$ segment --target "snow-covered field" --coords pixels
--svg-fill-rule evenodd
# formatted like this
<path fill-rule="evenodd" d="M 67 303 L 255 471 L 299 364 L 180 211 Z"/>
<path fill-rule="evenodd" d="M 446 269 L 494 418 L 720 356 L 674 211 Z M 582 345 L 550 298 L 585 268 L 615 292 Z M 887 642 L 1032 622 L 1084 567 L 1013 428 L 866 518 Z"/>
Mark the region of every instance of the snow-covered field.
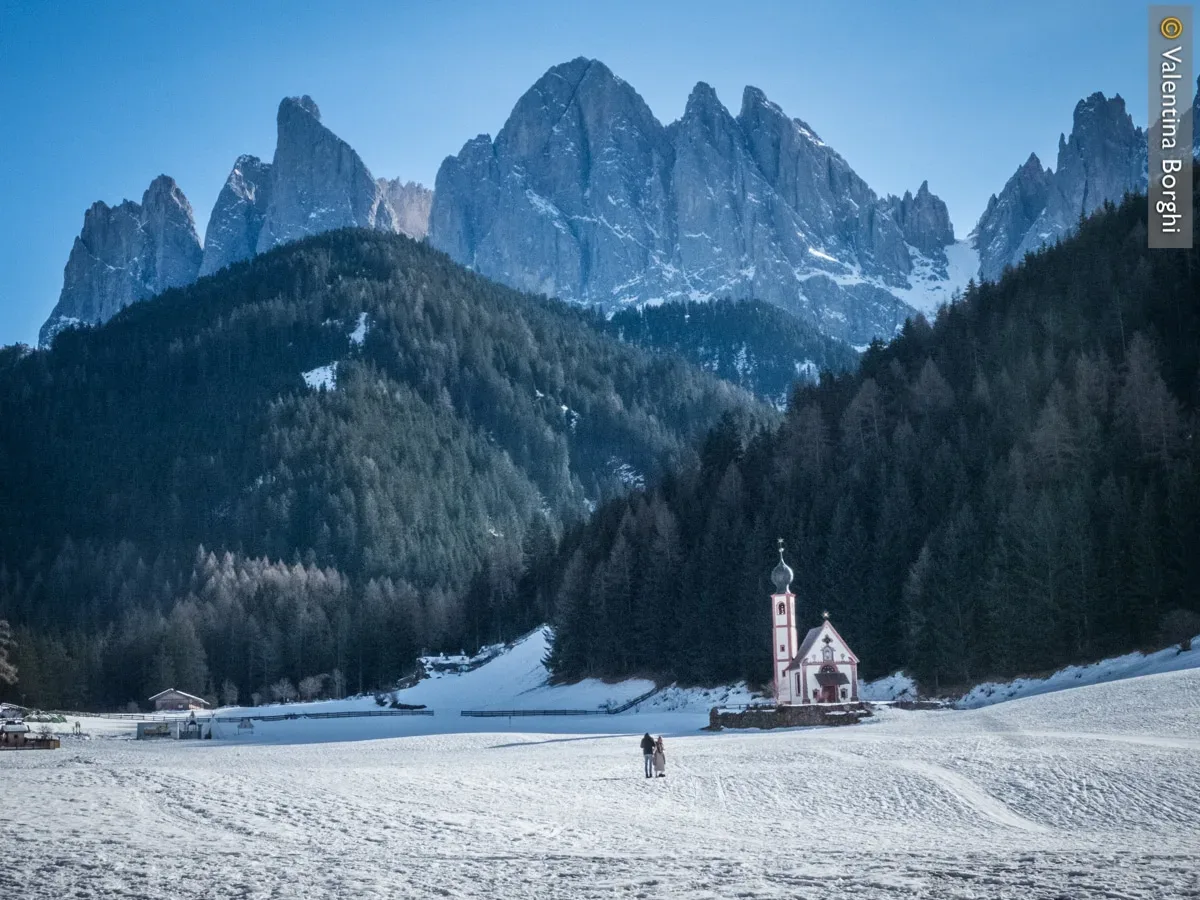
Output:
<path fill-rule="evenodd" d="M 308 743 L 66 741 L 61 751 L 0 754 L 0 793 L 7 801 L 0 833 L 0 892 L 12 896 L 137 898 L 178 897 L 559 897 L 1150 898 L 1200 897 L 1200 671 L 1193 669 L 1038 696 L 973 711 L 885 712 L 869 724 L 849 728 L 706 734 L 694 731 L 696 712 L 656 711 L 576 720 L 603 723 L 610 733 L 543 734 L 543 721 L 522 723 L 527 732 L 432 734 L 364 741 Z M 636 741 L 642 729 L 667 733 L 669 777 L 644 780 Z"/>
<path fill-rule="evenodd" d="M 670 713 L 671 731 L 694 732 L 707 724 L 709 709 L 719 705 L 748 703 L 753 697 L 743 684 L 713 689 L 667 688 L 620 716 L 604 715 L 606 709 L 617 708 L 655 689 L 652 681 L 634 678 L 611 684 L 592 678 L 570 685 L 550 685 L 543 661 L 550 649 L 550 631 L 542 627 L 503 651 L 484 665 L 464 673 L 432 671 L 431 677 L 393 695 L 400 703 L 432 709 L 436 715 L 345 719 L 304 719 L 306 713 L 374 712 L 380 709 L 373 697 L 250 708 L 227 708 L 217 711 L 215 738 L 242 743 L 337 741 L 467 732 L 521 732 L 608 733 L 646 727 Z M 594 710 L 595 716 L 464 718 L 461 711 Z M 227 719 L 282 714 L 296 715 L 297 719 L 284 721 L 253 721 L 253 731 L 248 733 Z M 445 665 L 470 662 L 464 656 L 444 660 Z"/>

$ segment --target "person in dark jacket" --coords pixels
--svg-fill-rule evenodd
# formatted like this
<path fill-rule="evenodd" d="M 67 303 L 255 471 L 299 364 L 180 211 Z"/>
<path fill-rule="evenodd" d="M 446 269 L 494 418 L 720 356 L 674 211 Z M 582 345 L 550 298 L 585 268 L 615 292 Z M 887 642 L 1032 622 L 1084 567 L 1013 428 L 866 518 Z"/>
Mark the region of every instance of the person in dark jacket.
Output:
<path fill-rule="evenodd" d="M 640 743 L 644 758 L 645 778 L 653 778 L 653 763 L 655 747 L 655 741 L 647 732 Z"/>

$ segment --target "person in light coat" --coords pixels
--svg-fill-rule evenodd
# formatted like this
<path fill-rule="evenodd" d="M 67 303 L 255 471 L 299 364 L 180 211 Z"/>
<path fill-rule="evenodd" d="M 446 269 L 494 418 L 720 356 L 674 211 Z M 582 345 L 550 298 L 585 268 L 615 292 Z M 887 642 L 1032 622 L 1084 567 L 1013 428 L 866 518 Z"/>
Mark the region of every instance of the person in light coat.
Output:
<path fill-rule="evenodd" d="M 654 745 L 653 764 L 657 777 L 665 777 L 666 762 L 665 749 L 663 739 L 660 735 Z"/>

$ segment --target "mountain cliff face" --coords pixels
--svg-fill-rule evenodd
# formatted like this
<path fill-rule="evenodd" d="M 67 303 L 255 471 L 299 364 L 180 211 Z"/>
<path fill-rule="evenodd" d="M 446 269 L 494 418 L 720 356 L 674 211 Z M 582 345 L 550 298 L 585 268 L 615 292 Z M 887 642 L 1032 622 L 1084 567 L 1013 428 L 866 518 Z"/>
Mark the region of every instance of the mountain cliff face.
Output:
<path fill-rule="evenodd" d="M 1200 122 L 1200 77 L 1197 78 L 1197 90 L 1195 95 L 1192 108 L 1193 140 L 1193 158 L 1200 158 L 1200 128 L 1197 128 L 1197 123 Z"/>
<path fill-rule="evenodd" d="M 398 178 L 392 179 L 380 178 L 377 182 L 393 211 L 393 223 L 396 231 L 417 240 L 423 239 L 428 232 L 429 218 L 433 195 L 432 190 L 412 181 L 405 182 Z"/>
<path fill-rule="evenodd" d="M 682 119 L 664 128 L 634 89 L 597 61 L 580 59 L 552 68 L 519 101 L 495 140 L 481 134 L 444 162 L 438 174 L 430 217 L 430 241 L 455 259 L 508 285 L 610 309 L 650 301 L 757 297 L 799 314 L 831 334 L 857 344 L 891 334 L 930 292 L 915 289 L 909 274 L 945 268 L 945 250 L 954 240 L 944 205 L 925 188 L 916 198 L 880 200 L 846 162 L 801 121 L 789 118 L 756 88 L 746 88 L 740 113 L 734 118 L 706 83 L 695 86 Z"/>
<path fill-rule="evenodd" d="M 890 195 L 884 202 L 908 244 L 927 256 L 934 258 L 943 253 L 946 246 L 954 243 L 953 229 L 945 203 L 930 192 L 927 180 L 921 184 L 915 197 L 907 190 L 901 199 Z"/>
<path fill-rule="evenodd" d="M 1119 202 L 1126 192 L 1145 192 L 1147 185 L 1147 136 L 1143 129 L 1135 127 L 1120 95 L 1109 99 L 1097 92 L 1076 104 L 1070 137 L 1060 135 L 1056 170 L 1043 170 L 1035 154 L 1011 177 L 999 195 L 993 195 L 971 238 L 980 256 L 980 275 L 989 280 L 997 279 L 1007 265 L 1017 265 L 1026 255 L 1073 232 L 1081 217 L 1095 212 L 1106 201 Z"/>
<path fill-rule="evenodd" d="M 204 277 L 233 263 L 252 257 L 255 253 L 265 218 L 271 189 L 271 165 L 253 156 L 243 155 L 236 162 L 216 202 L 206 229 L 203 259 L 199 274 Z"/>
<path fill-rule="evenodd" d="M 360 227 L 395 232 L 393 213 L 382 190 L 356 152 L 347 144 L 322 125 L 317 104 L 308 95 L 281 100 L 277 118 L 277 144 L 271 170 L 271 186 L 265 215 L 256 248 L 259 253 L 285 242 L 343 227 Z"/>
<path fill-rule="evenodd" d="M 995 280 L 1007 265 L 1018 262 L 1018 250 L 1046 205 L 1054 175 L 1053 171 L 1043 167 L 1038 157 L 1033 153 L 1009 180 L 999 195 L 992 195 L 973 235 L 980 258 L 980 274 L 984 279 Z"/>
<path fill-rule="evenodd" d="M 75 241 L 64 271 L 64 283 L 58 302 L 39 332 L 39 343 L 45 347 L 62 328 L 104 322 L 127 305 L 151 297 L 169 288 L 183 286 L 195 280 L 200 266 L 202 253 L 190 204 L 173 179 L 162 174 L 151 183 L 139 204 L 127 200 L 114 207 L 98 201 L 85 213 L 83 229 Z"/>

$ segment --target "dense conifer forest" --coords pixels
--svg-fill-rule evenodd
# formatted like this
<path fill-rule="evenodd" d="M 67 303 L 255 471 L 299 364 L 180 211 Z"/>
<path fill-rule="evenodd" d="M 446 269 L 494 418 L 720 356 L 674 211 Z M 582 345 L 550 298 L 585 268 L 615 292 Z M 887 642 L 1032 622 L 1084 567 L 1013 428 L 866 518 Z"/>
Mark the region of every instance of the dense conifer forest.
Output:
<path fill-rule="evenodd" d="M 770 678 L 769 583 L 777 536 L 785 539 L 803 624 L 816 624 L 827 609 L 871 677 L 906 667 L 930 690 L 1090 660 L 1140 647 L 1163 645 L 1200 631 L 1200 420 L 1200 251 L 1147 250 L 1145 198 L 1133 198 L 1082 223 L 1077 237 L 1032 256 L 996 283 L 974 284 L 931 324 L 917 318 L 892 343 L 872 345 L 857 371 L 796 389 L 781 427 L 750 431 L 728 419 L 706 438 L 699 462 L 647 490 L 613 501 L 566 535 L 557 554 L 524 582 L 533 593 L 519 602 L 554 609 L 557 635 L 551 662 L 560 678 L 646 673 L 700 682 Z"/>
<path fill-rule="evenodd" d="M 520 606 L 518 583 L 527 558 L 547 557 L 565 527 L 630 488 L 693 464 L 702 437 L 726 412 L 751 422 L 776 417 L 748 394 L 669 355 L 654 354 L 602 334 L 589 313 L 510 290 L 471 274 L 434 250 L 401 237 L 346 230 L 288 246 L 123 311 L 103 327 L 63 332 L 50 351 L 0 349 L 0 620 L 9 620 L 18 681 L 0 696 L 42 706 L 112 709 L 171 686 L 218 700 L 271 698 L 306 688 L 335 694 L 384 686 L 412 668 L 417 653 L 505 639 L 546 620 L 551 610 Z"/>
<path fill-rule="evenodd" d="M 857 367 L 859 354 L 844 342 L 820 333 L 813 325 L 773 305 L 753 300 L 736 301 L 676 302 L 619 311 L 610 318 L 597 317 L 596 322 L 610 333 L 632 343 L 678 354 L 692 363 L 752 392 L 781 409 L 785 407 L 795 381 L 816 381 L 821 372 L 845 373 Z"/>

